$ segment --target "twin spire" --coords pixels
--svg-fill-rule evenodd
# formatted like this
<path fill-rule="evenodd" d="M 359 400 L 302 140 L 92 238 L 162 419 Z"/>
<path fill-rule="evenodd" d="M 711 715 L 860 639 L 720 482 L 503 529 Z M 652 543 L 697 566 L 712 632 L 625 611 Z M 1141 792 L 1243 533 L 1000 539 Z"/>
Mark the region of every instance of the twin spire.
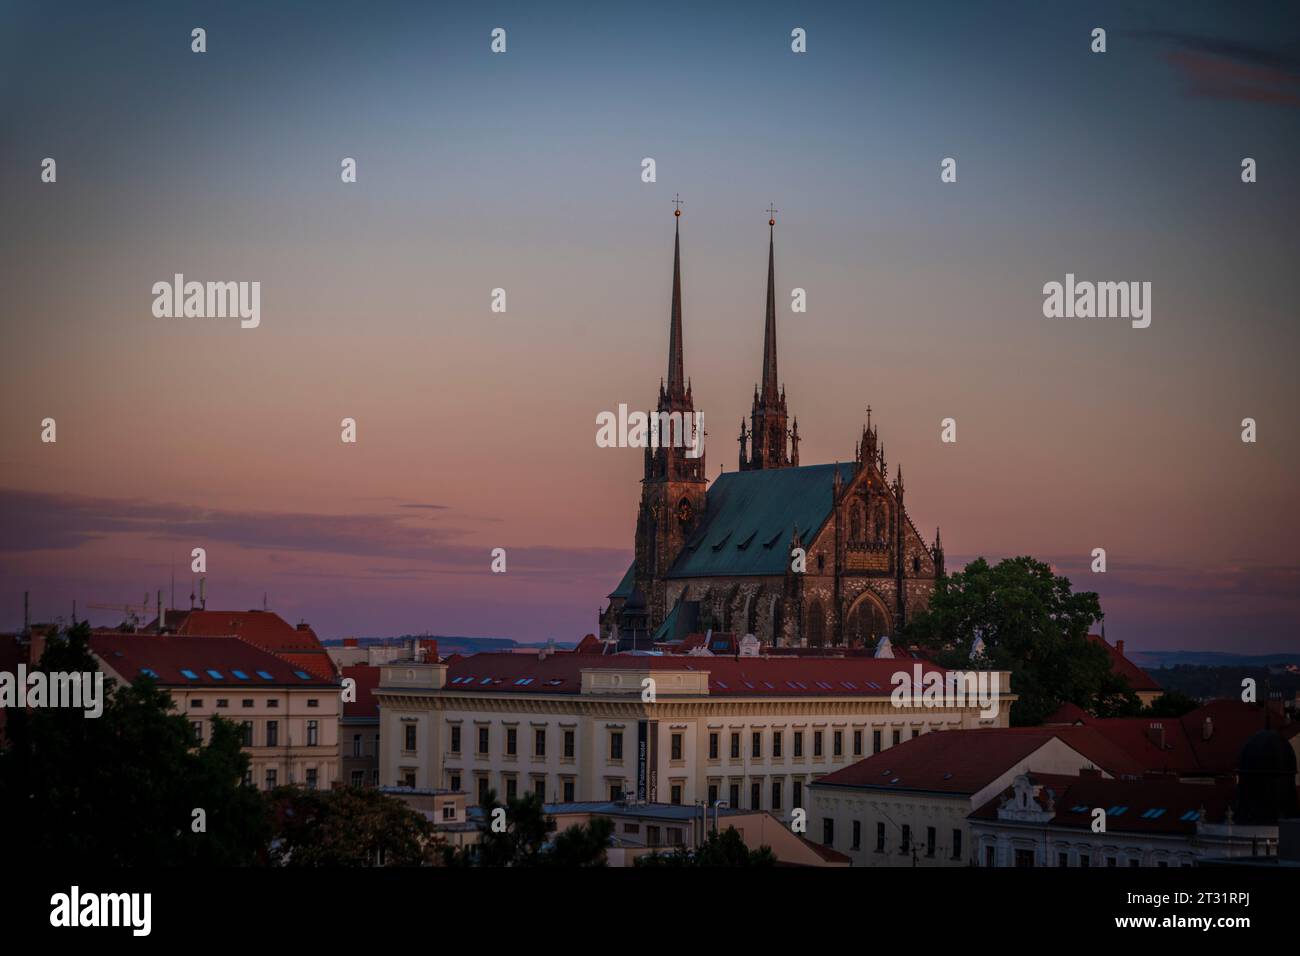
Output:
<path fill-rule="evenodd" d="M 751 416 L 751 430 L 747 434 L 744 420 L 741 426 L 739 468 L 745 470 L 798 466 L 798 443 L 797 418 L 792 429 L 787 429 L 787 410 L 784 392 L 779 383 L 777 358 L 774 244 L 775 208 L 769 208 L 769 246 L 761 389 L 756 385 Z M 684 374 L 680 252 L 680 234 L 681 200 L 675 197 L 674 255 L 667 384 L 661 387 L 661 402 L 690 404 L 690 388 Z M 747 447 L 752 441 L 752 451 Z"/>

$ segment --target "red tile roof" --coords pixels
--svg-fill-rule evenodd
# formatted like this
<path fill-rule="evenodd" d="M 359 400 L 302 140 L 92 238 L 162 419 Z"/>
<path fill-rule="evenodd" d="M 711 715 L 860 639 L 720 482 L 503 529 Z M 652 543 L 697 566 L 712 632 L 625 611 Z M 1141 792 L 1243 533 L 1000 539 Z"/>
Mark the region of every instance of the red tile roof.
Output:
<path fill-rule="evenodd" d="M 1072 725 L 1078 723 L 1085 722 L 1090 716 L 1084 709 L 1069 701 L 1063 703 L 1044 721 L 1044 725 Z"/>
<path fill-rule="evenodd" d="M 1138 774 L 1142 771 L 1135 761 L 1090 729 L 1021 727 L 939 731 L 922 734 L 817 780 L 812 786 L 824 785 L 895 791 L 920 791 L 966 795 L 976 793 L 1048 743 L 1055 737 L 1109 774 Z"/>
<path fill-rule="evenodd" d="M 342 667 L 342 677 L 356 680 L 356 702 L 343 701 L 343 719 L 379 720 L 379 704 L 373 693 L 378 685 L 381 669 L 377 666 L 359 664 Z"/>
<path fill-rule="evenodd" d="M 943 669 L 922 663 L 870 658 L 798 658 L 661 656 L 620 654 L 599 656 L 560 651 L 546 656 L 485 652 L 462 658 L 448 657 L 447 690 L 488 692 L 576 694 L 581 690 L 581 672 L 585 669 L 648 669 L 654 671 L 707 671 L 710 696 L 741 696 L 802 697 L 887 696 L 893 691 L 892 676 L 904 668 L 911 676 L 913 667 L 922 666 L 923 673 L 946 673 Z"/>
<path fill-rule="evenodd" d="M 1172 777 L 1150 777 L 1134 780 L 1114 780 L 1088 774 L 1077 776 L 1031 773 L 1030 780 L 1053 791 L 1055 814 L 1049 825 L 1077 829 L 1092 829 L 1092 810 L 1099 807 L 1107 811 L 1106 828 L 1108 833 L 1120 832 L 1190 834 L 1195 831 L 1197 820 L 1182 818 L 1205 809 L 1205 822 L 1220 823 L 1235 794 L 1236 784 L 1228 779 L 1209 784 L 1181 782 Z M 972 820 L 997 820 L 997 811 L 1010 791 L 1009 789 L 970 814 Z"/>
<path fill-rule="evenodd" d="M 312 629 L 304 624 L 294 627 L 274 612 L 256 610 L 244 611 L 196 610 L 169 610 L 166 614 L 167 626 L 174 634 L 188 636 L 235 636 L 263 649 L 279 654 L 296 666 L 324 678 L 337 677 L 337 669 Z M 157 631 L 156 619 L 148 628 Z"/>
<path fill-rule="evenodd" d="M 1128 754 L 1146 770 L 1190 776 L 1223 776 L 1235 773 L 1238 754 L 1248 738 L 1265 727 L 1265 711 L 1263 707 L 1234 700 L 1214 700 L 1178 718 L 1135 717 L 1131 718 L 1101 718 L 1085 717 L 1083 726 L 1091 728 Z M 1288 739 L 1300 731 L 1300 723 L 1283 724 L 1280 711 L 1274 709 L 1270 715 L 1270 725 Z M 1207 720 L 1209 736 L 1206 740 Z"/>
<path fill-rule="evenodd" d="M 1124 677 L 1135 692 L 1142 691 L 1162 691 L 1161 686 L 1123 654 L 1123 641 L 1118 642 L 1115 646 L 1110 644 L 1100 635 L 1090 634 L 1089 639 L 1095 641 L 1105 648 L 1110 658 L 1111 668 L 1114 673 Z"/>
<path fill-rule="evenodd" d="M 149 669 L 161 686 L 223 687 L 235 691 L 242 687 L 275 686 L 302 687 L 337 687 L 337 679 L 325 679 L 298 668 L 276 655 L 235 637 L 207 637 L 96 632 L 90 637 L 90 649 L 108 667 L 128 681 L 133 681 Z M 234 670 L 240 670 L 248 679 L 240 679 Z M 190 679 L 182 670 L 187 670 L 196 676 Z M 209 671 L 216 671 L 221 677 L 214 677 Z"/>

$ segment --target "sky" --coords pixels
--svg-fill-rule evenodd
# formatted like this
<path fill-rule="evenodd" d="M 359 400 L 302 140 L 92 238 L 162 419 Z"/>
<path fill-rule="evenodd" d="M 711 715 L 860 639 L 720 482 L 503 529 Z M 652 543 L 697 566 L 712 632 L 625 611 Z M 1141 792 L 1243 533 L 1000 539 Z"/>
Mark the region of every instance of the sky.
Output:
<path fill-rule="evenodd" d="M 104 625 L 158 589 L 188 607 L 192 547 L 206 548 L 209 607 L 273 609 L 330 637 L 424 632 L 572 642 L 588 632 L 630 559 L 642 462 L 639 449 L 596 447 L 599 412 L 652 406 L 666 369 L 674 196 L 680 193 L 685 366 L 706 425 L 708 474 L 736 467 L 738 430 L 761 368 L 768 206 L 774 202 L 780 370 L 806 464 L 850 459 L 870 404 L 890 462 L 904 465 L 910 516 L 928 539 L 940 525 L 949 565 L 1030 553 L 1101 596 L 1108 636 L 1141 650 L 1300 651 L 1296 261 L 1300 215 L 1300 17 L 1285 3 L 514 4 L 443 6 L 424 3 L 4 3 L 0 17 L 0 629 L 20 625 L 24 590 L 38 620 L 79 612 Z M 1151 282 L 1152 323 L 1043 317 L 1043 285 L 1078 279 Z M 197 281 L 260 281 L 260 320 L 155 317 L 152 286 L 178 273 Z M 191 52 L 192 28 L 206 29 L 207 53 Z M 1107 29 L 1107 52 L 1090 51 L 1094 27 Z M 339 440 L 345 417 L 357 420 L 357 443 Z M 343 158 L 357 160 L 357 182 L 340 181 Z M 1257 182 L 1241 182 L 1242 158 L 1257 161 Z M 507 573 L 489 570 L 496 547 L 507 549 Z M 807 312 L 790 311 L 793 288 L 806 289 Z M 792 29 L 806 30 L 807 53 L 791 52 Z M 957 182 L 940 182 L 945 157 L 957 160 Z M 1106 549 L 1106 573 L 1091 572 L 1093 548 Z M 43 158 L 56 159 L 57 181 L 41 182 Z M 1257 442 L 1240 440 L 1245 417 L 1256 419 Z M 489 49 L 495 27 L 506 30 L 506 53 Z M 44 418 L 55 418 L 57 442 L 41 441 Z M 506 312 L 490 309 L 495 288 L 506 289 Z M 951 416 L 958 441 L 939 440 Z"/>

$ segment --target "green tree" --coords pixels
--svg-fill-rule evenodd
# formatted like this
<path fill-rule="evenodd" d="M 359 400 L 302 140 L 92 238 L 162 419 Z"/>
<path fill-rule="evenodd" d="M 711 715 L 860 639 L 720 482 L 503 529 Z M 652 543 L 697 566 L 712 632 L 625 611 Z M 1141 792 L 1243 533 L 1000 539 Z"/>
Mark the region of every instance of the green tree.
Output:
<path fill-rule="evenodd" d="M 723 832 L 711 831 L 700 846 L 693 850 L 680 846 L 670 853 L 657 853 L 638 857 L 635 865 L 639 867 L 669 867 L 721 867 L 738 868 L 775 866 L 776 858 L 769 846 L 764 845 L 755 850 L 750 850 L 737 830 L 729 826 Z"/>
<path fill-rule="evenodd" d="M 295 867 L 415 866 L 431 863 L 442 842 L 436 838 L 431 822 L 401 800 L 371 789 L 347 788 L 324 791 L 281 786 L 270 797 L 275 829 L 270 856 L 272 864 Z"/>
<path fill-rule="evenodd" d="M 931 650 L 940 666 L 969 669 L 972 646 L 978 637 L 983 643 L 982 667 L 1012 671 L 1012 691 L 1018 696 L 1010 715 L 1012 725 L 1037 725 L 1067 700 L 1100 716 L 1134 715 L 1140 711 L 1140 702 L 1125 679 L 1113 672 L 1105 648 L 1088 638 L 1090 626 L 1103 617 L 1095 592 L 1073 592 L 1068 578 L 1054 574 L 1049 566 L 1030 557 L 1015 557 L 991 566 L 981 557 L 959 572 L 939 580 L 927 608 L 912 619 L 903 631 L 903 640 Z"/>
<path fill-rule="evenodd" d="M 528 867 L 554 866 L 561 867 L 606 865 L 605 852 L 613 835 L 613 822 L 607 818 L 597 817 L 585 825 L 576 824 L 550 839 L 557 826 L 554 818 L 546 815 L 542 799 L 531 791 L 502 805 L 498 802 L 494 791 L 488 790 L 480 804 L 483 814 L 478 843 L 456 850 L 449 849 L 444 852 L 445 862 L 449 866 Z"/>
<path fill-rule="evenodd" d="M 129 687 L 104 679 L 104 711 L 97 719 L 71 707 L 9 711 L 6 746 L 0 752 L 0 810 L 11 823 L 11 838 L 22 848 L 14 858 L 58 860 L 64 865 L 113 867 L 138 866 L 247 865 L 261 861 L 268 834 L 263 799 L 257 791 L 242 784 L 249 760 L 241 750 L 239 730 L 232 722 L 216 719 L 208 744 L 196 744 L 186 719 L 173 712 L 171 696 L 144 677 Z M 50 636 L 39 666 L 43 671 L 92 674 L 100 669 L 89 649 L 89 626 L 80 623 L 65 634 Z M 203 830 L 195 833 L 196 810 L 202 810 Z"/>
<path fill-rule="evenodd" d="M 1193 697 L 1175 690 L 1164 692 L 1149 705 L 1142 710 L 1142 716 L 1169 718 L 1175 718 L 1180 717 L 1200 706 L 1199 702 Z"/>

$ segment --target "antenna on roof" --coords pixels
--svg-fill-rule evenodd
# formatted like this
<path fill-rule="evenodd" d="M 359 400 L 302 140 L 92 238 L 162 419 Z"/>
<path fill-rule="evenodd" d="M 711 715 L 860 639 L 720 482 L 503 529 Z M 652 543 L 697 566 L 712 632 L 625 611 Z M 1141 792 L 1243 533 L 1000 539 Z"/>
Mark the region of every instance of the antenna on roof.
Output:
<path fill-rule="evenodd" d="M 262 609 L 265 613 L 268 609 L 267 592 L 264 592 L 263 599 L 263 607 Z"/>

